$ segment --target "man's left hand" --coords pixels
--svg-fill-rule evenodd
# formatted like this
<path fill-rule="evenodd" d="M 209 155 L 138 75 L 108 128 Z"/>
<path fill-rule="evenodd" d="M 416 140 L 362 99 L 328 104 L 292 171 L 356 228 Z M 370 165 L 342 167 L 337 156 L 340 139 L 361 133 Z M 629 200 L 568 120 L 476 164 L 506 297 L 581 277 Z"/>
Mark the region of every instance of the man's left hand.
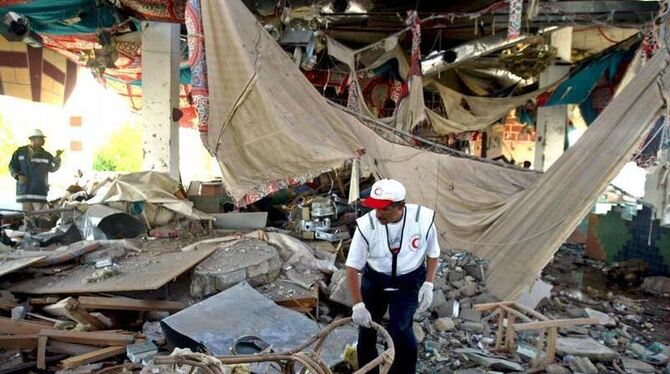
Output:
<path fill-rule="evenodd" d="M 418 308 L 418 312 L 423 312 L 428 309 L 431 305 L 433 300 L 433 283 L 425 281 L 419 291 L 418 297 L 418 301 L 419 305 Z"/>
<path fill-rule="evenodd" d="M 61 149 L 60 149 L 56 151 L 56 157 L 60 157 L 63 153 L 64 151 Z"/>

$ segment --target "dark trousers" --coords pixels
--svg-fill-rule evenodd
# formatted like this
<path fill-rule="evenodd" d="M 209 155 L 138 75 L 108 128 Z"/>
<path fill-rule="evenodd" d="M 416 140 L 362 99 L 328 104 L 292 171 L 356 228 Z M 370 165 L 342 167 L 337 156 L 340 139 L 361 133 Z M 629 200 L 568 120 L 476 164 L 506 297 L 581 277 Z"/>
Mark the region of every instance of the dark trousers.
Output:
<path fill-rule="evenodd" d="M 361 287 L 362 298 L 365 305 L 371 314 L 373 321 L 382 324 L 384 316 L 388 308 L 390 320 L 386 327 L 395 345 L 395 359 L 390 374 L 414 374 L 416 370 L 418 346 L 413 330 L 413 317 L 418 306 L 418 291 L 425 280 L 426 272 L 425 266 L 422 266 L 413 272 L 397 277 L 397 291 L 385 291 L 391 284 L 390 276 L 376 272 L 367 265 L 363 272 Z M 378 357 L 378 352 L 376 347 L 377 339 L 376 329 L 360 327 L 357 349 L 359 368 Z M 377 369 L 371 373 L 378 373 Z"/>

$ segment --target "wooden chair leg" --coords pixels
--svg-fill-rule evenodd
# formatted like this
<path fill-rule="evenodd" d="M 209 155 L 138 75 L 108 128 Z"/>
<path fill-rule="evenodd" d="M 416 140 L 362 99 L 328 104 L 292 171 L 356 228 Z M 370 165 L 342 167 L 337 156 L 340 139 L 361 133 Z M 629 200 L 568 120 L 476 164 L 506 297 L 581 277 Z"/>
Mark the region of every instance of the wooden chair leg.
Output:
<path fill-rule="evenodd" d="M 547 351 L 545 361 L 548 364 L 553 363 L 555 357 L 556 349 L 556 345 L 558 333 L 558 327 L 554 326 L 549 329 L 549 333 L 547 341 Z"/>
<path fill-rule="evenodd" d="M 516 319 L 516 316 L 513 315 L 508 313 L 508 317 L 506 331 L 506 340 L 505 345 L 508 351 L 510 352 L 514 352 L 515 348 L 515 334 L 514 327 Z"/>
<path fill-rule="evenodd" d="M 498 324 L 498 328 L 496 336 L 496 344 L 495 346 L 496 350 L 500 350 L 502 346 L 503 338 L 503 334 L 505 315 L 506 313 L 502 308 L 498 308 L 499 313 Z"/>
<path fill-rule="evenodd" d="M 535 368 L 542 364 L 544 362 L 541 357 L 544 347 L 544 342 L 546 333 L 546 329 L 541 329 L 540 331 L 539 329 L 539 334 L 538 341 L 536 346 L 537 352 L 535 358 L 532 363 L 532 367 Z"/>

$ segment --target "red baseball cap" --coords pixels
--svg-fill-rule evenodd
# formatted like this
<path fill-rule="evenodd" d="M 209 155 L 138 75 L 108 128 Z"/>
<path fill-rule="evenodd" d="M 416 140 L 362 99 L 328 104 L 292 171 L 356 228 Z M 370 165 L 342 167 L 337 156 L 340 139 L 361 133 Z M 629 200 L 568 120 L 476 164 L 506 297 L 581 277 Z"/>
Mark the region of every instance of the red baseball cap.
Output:
<path fill-rule="evenodd" d="M 374 183 L 371 190 L 370 196 L 362 201 L 363 206 L 373 209 L 383 209 L 395 202 L 399 202 L 404 200 L 406 195 L 406 189 L 400 182 L 390 179 L 383 179 Z"/>

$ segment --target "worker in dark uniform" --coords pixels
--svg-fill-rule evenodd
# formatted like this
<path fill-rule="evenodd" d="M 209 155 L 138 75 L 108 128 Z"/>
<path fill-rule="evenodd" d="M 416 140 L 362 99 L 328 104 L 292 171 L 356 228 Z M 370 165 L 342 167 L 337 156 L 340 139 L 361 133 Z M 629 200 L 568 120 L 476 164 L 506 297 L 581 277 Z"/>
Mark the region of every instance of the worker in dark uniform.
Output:
<path fill-rule="evenodd" d="M 437 270 L 440 252 L 434 221 L 435 215 L 434 211 L 423 206 L 405 203 L 406 189 L 399 181 L 385 179 L 376 182 L 372 187 L 370 197 L 363 201 L 363 205 L 375 209 L 357 220 L 357 228 L 353 237 L 346 263 L 349 286 L 354 304 L 352 318 L 360 328 L 357 348 L 359 368 L 378 357 L 376 331 L 370 327 L 371 320 L 381 324 L 388 309 L 390 319 L 387 327 L 395 346 L 395 359 L 390 372 L 398 374 L 414 374 L 416 369 L 418 346 L 413 330 L 413 317 L 416 311 L 424 311 L 430 307 L 433 297 L 433 280 Z M 359 271 L 363 276 L 359 282 Z"/>
<path fill-rule="evenodd" d="M 57 171 L 60 167 L 62 150 L 58 150 L 55 157 L 43 148 L 45 141 L 45 136 L 40 130 L 36 129 L 29 134 L 30 145 L 19 147 L 13 154 L 9 166 L 10 174 L 17 180 L 16 191 L 16 201 L 22 204 L 22 209 L 27 212 L 46 209 L 47 205 L 47 196 L 49 188 L 48 177 L 48 173 Z"/>

